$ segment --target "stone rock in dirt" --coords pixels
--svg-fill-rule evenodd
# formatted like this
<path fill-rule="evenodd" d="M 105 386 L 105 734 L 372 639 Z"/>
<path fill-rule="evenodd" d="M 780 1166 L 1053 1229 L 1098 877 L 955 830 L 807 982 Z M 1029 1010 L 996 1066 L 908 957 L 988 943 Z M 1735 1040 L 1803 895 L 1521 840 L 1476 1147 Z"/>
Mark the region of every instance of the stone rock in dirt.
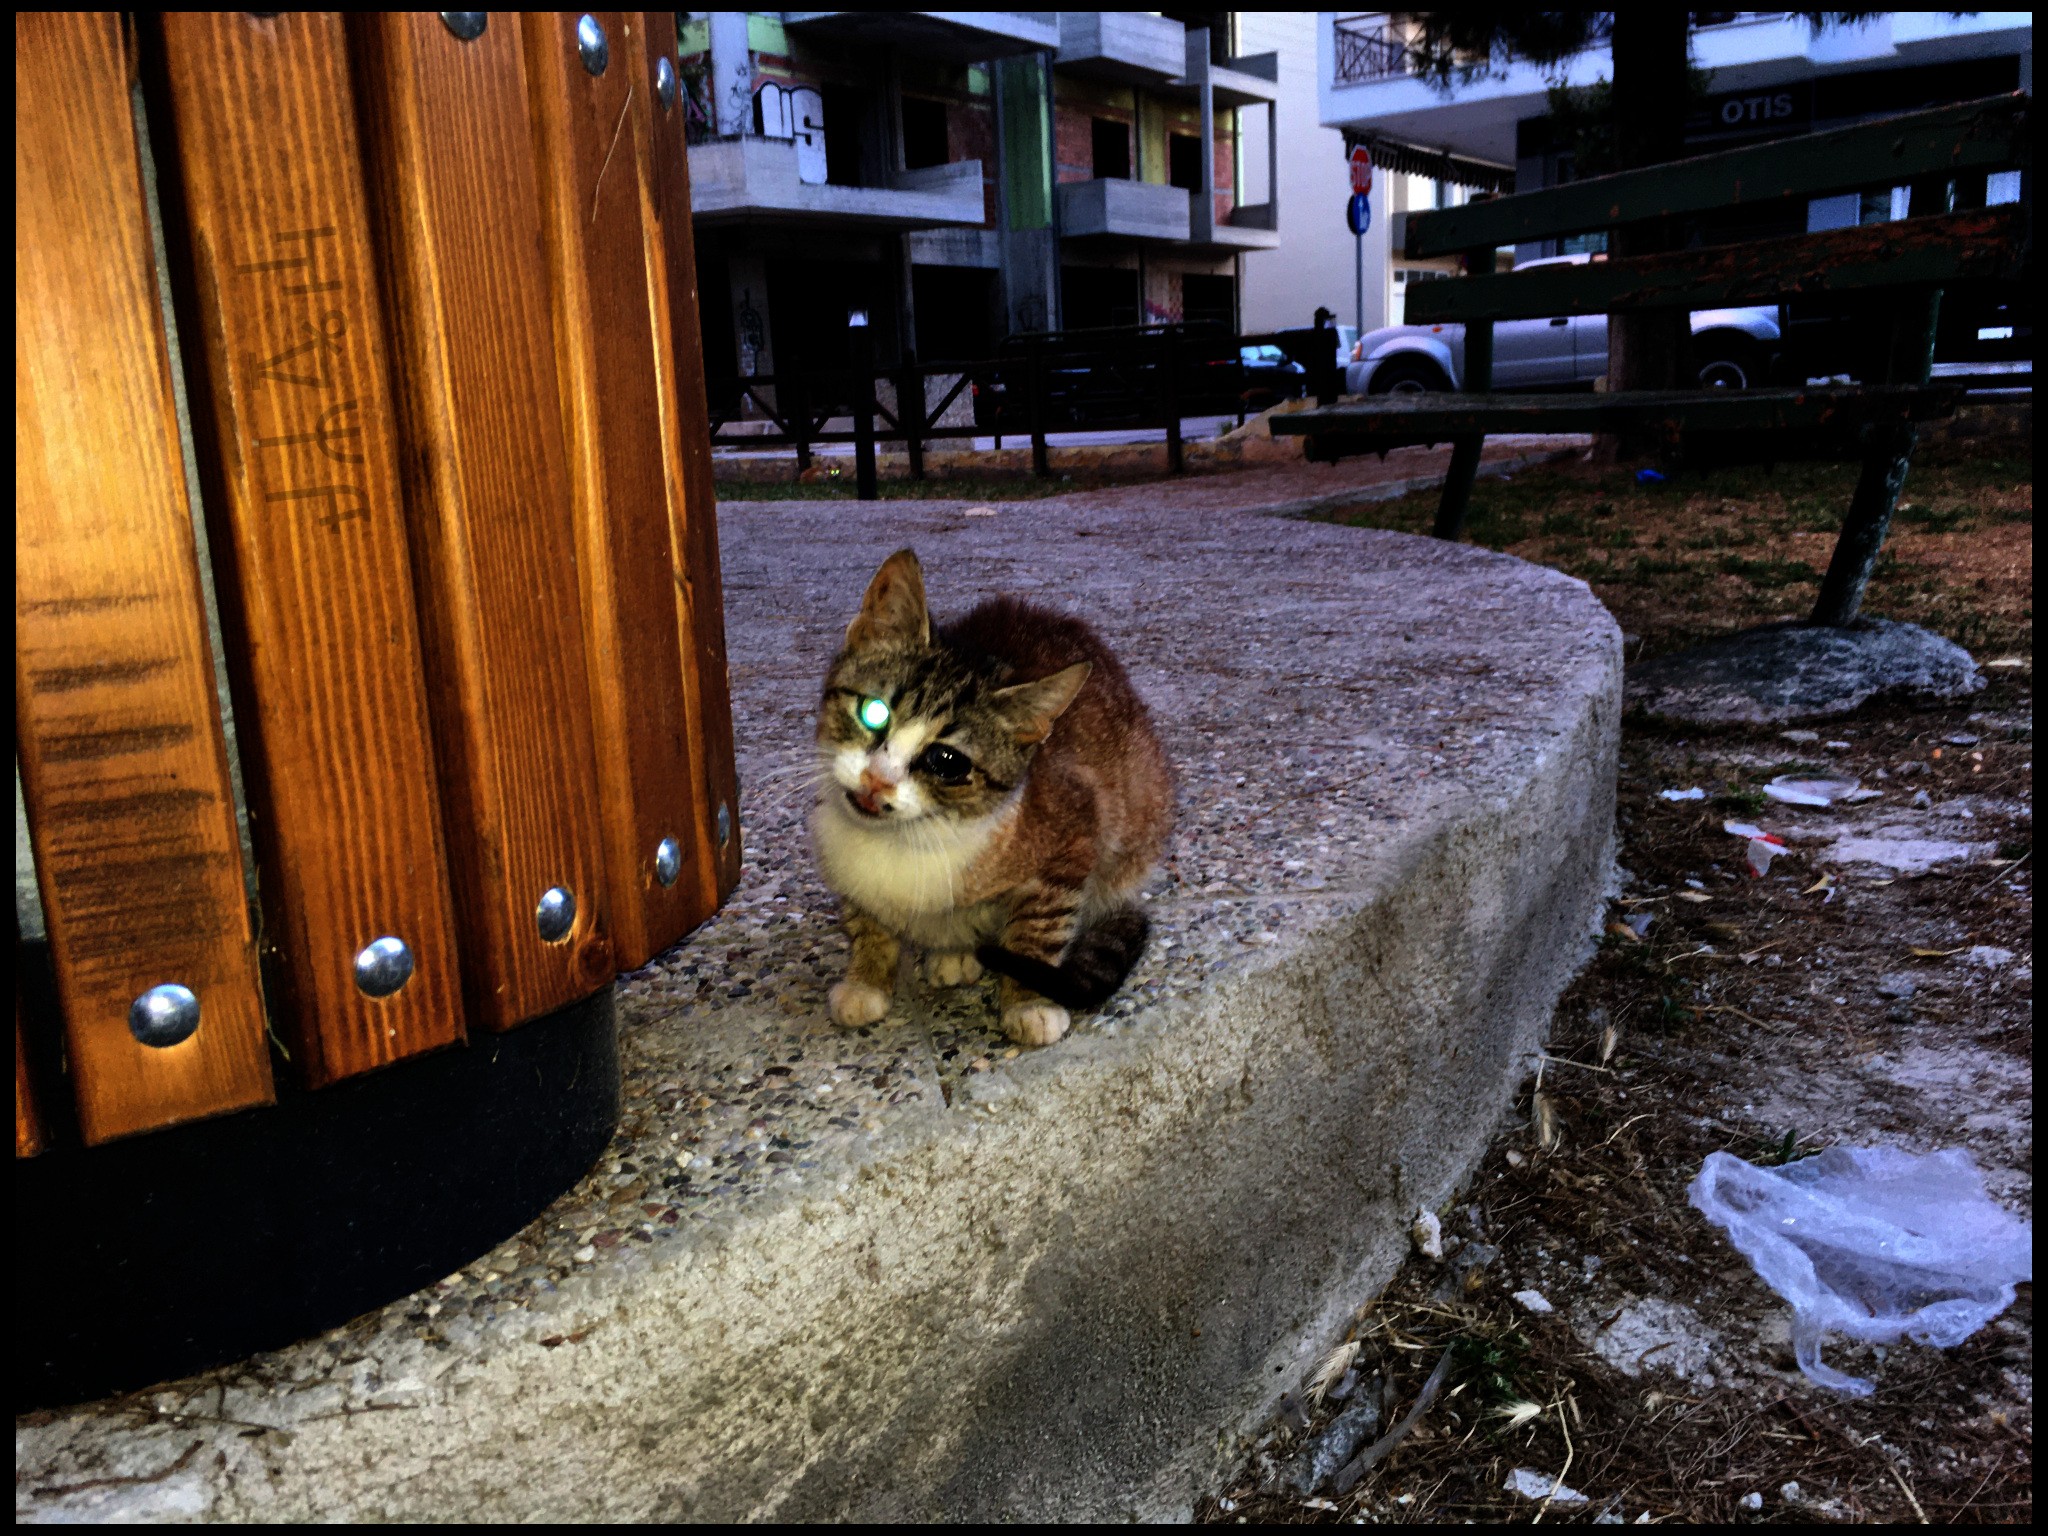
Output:
<path fill-rule="evenodd" d="M 1637 1376 L 1648 1370 L 1667 1371 L 1683 1380 L 1700 1374 L 1706 1367 L 1718 1338 L 1690 1307 L 1660 1298 L 1637 1298 L 1592 1335 L 1590 1341 L 1593 1351 L 1628 1376 Z"/>
<path fill-rule="evenodd" d="M 1412 1240 L 1418 1252 L 1434 1261 L 1441 1261 L 1444 1254 L 1440 1220 L 1434 1213 L 1425 1209 L 1419 1211 L 1411 1229 Z"/>
<path fill-rule="evenodd" d="M 1630 668 L 1627 679 L 1627 703 L 1645 713 L 1678 723 L 1780 725 L 1847 714 L 1879 695 L 1903 695 L 1932 700 L 1954 699 L 1982 690 L 1985 679 L 1966 650 L 1916 625 L 1867 618 L 1846 629 L 1787 623 L 1747 630 Z"/>
<path fill-rule="evenodd" d="M 1380 1393 L 1376 1382 L 1370 1385 L 1297 1455 L 1285 1474 L 1285 1484 L 1305 1498 L 1351 1460 L 1361 1446 L 1378 1431 L 1381 1420 Z"/>
<path fill-rule="evenodd" d="M 1498 1246 L 1481 1241 L 1467 1242 L 1452 1258 L 1447 1271 L 1434 1289 L 1433 1298 L 1440 1301 L 1448 1300 L 1467 1294 L 1479 1287 L 1488 1268 L 1500 1258 L 1501 1250 Z"/>

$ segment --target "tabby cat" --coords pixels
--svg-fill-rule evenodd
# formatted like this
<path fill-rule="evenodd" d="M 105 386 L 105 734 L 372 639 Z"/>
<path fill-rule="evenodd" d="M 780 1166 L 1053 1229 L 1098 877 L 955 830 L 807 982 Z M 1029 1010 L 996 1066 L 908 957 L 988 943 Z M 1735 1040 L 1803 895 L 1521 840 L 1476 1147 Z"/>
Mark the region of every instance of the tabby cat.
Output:
<path fill-rule="evenodd" d="M 1115 658 L 1086 623 L 1013 598 L 988 600 L 952 624 L 933 628 L 918 558 L 907 548 L 887 559 L 873 579 L 825 680 L 817 732 L 823 774 L 811 830 L 824 879 L 841 896 L 852 949 L 848 975 L 829 993 L 832 1018 L 848 1028 L 878 1022 L 889 1009 L 904 939 L 924 949 L 927 980 L 940 985 L 974 984 L 986 968 L 1000 975 L 1000 1027 L 1021 1045 L 1050 1045 L 1069 1029 L 1070 1011 L 1098 1007 L 1120 986 L 1144 946 L 1149 924 L 1131 898 L 1160 858 L 1172 820 L 1172 777 L 1147 712 Z"/>

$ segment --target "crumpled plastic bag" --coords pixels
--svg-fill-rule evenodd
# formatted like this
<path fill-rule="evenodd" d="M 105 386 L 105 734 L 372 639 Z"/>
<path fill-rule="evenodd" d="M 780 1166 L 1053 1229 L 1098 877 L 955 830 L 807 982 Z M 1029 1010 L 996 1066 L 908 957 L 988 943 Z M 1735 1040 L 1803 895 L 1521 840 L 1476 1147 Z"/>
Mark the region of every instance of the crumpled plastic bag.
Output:
<path fill-rule="evenodd" d="M 1711 1153 L 1688 1192 L 1692 1204 L 1726 1232 L 1768 1285 L 1792 1304 L 1795 1354 L 1802 1372 L 1818 1384 L 1859 1396 L 1872 1393 L 1872 1384 L 1825 1366 L 1820 1347 L 1829 1332 L 1879 1345 L 1907 1337 L 1943 1348 L 1959 1344 L 2014 1301 L 2016 1283 L 2031 1280 L 2031 1227 L 1991 1200 L 1969 1153 L 1954 1148 L 1922 1156 L 1891 1149 L 1838 1147 L 1784 1167 L 1758 1168 L 1726 1152 Z"/>

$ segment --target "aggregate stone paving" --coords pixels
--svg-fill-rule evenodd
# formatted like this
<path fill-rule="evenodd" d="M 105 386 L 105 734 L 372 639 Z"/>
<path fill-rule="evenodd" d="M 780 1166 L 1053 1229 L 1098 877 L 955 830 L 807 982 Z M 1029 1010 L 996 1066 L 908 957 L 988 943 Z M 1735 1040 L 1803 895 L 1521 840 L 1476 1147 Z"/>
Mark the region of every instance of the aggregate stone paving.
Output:
<path fill-rule="evenodd" d="M 826 992 L 842 973 L 847 945 L 807 850 L 815 689 L 874 568 L 896 546 L 917 547 L 939 615 L 1007 589 L 1083 614 L 1111 639 L 1153 709 L 1179 773 L 1179 830 L 1161 875 L 1148 890 L 1155 941 L 1122 992 L 1076 1030 L 1115 1033 L 1157 1006 L 1194 998 L 1217 971 L 1251 964 L 1317 901 L 1345 892 L 1364 850 L 1433 783 L 1453 785 L 1517 723 L 1517 707 L 1545 687 L 1548 656 L 1540 644 L 1504 649 L 1486 631 L 1506 621 L 1540 630 L 1549 610 L 1527 603 L 1526 566 L 1409 537 L 1297 524 L 1247 515 L 1289 482 L 1245 475 L 1006 504 L 970 521 L 967 501 L 871 505 L 726 502 L 720 511 L 746 862 L 740 884 L 716 919 L 619 986 L 626 1101 L 621 1130 L 606 1161 L 511 1246 L 446 1289 L 454 1305 L 517 1303 L 619 1250 L 661 1244 L 773 1190 L 815 1187 L 848 1165 L 840 1150 L 914 1118 L 965 1112 L 1014 1090 L 1019 1050 L 993 1028 L 991 986 L 935 992 L 907 961 L 893 1011 L 881 1025 L 846 1033 L 826 1021 Z M 1556 613 L 1558 644 L 1584 645 L 1583 614 Z M 1447 564 L 1467 571 L 1421 602 L 1416 587 Z"/>
<path fill-rule="evenodd" d="M 843 1189 L 863 1142 L 929 1118 L 972 1113 L 1029 1086 L 1028 1058 L 994 1029 L 990 985 L 936 995 L 908 965 L 890 1016 L 876 1027 L 842 1032 L 826 1018 L 826 991 L 842 972 L 847 944 L 808 852 L 811 734 L 818 684 L 875 567 L 898 546 L 918 549 L 938 616 L 1007 590 L 1083 615 L 1109 639 L 1152 708 L 1178 773 L 1178 826 L 1166 863 L 1147 891 L 1154 941 L 1122 991 L 1075 1033 L 1164 1027 L 1222 971 L 1260 965 L 1284 931 L 1355 889 L 1374 844 L 1473 777 L 1508 784 L 1551 748 L 1519 710 L 1616 634 L 1588 624 L 1584 584 L 1483 550 L 1256 514 L 1299 493 L 1300 476 L 1251 473 L 1010 503 L 968 519 L 969 503 L 725 502 L 720 511 L 744 859 L 740 884 L 710 923 L 618 984 L 624 1097 L 621 1130 L 595 1169 L 524 1230 L 444 1281 L 306 1344 L 176 1385 L 175 1402 L 239 1400 L 254 1382 L 331 1391 L 349 1412 L 419 1387 L 406 1362 L 432 1362 L 557 1290 L 569 1275 L 627 1262 L 787 1193 Z M 1360 483 L 1411 475 L 1429 459 L 1402 453 L 1353 472 Z"/>

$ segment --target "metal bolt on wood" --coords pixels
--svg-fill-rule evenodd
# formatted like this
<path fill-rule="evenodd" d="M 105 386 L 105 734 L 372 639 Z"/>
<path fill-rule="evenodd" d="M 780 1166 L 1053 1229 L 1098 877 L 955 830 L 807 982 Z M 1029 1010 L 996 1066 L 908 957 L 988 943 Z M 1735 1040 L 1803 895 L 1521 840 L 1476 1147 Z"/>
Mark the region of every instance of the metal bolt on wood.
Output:
<path fill-rule="evenodd" d="M 609 55 L 608 42 L 602 25 L 591 14 L 584 14 L 577 24 L 577 38 L 580 57 L 587 72 L 593 76 L 601 75 L 607 67 Z"/>
<path fill-rule="evenodd" d="M 399 991 L 413 975 L 414 961 L 410 947 L 401 939 L 387 935 L 374 941 L 359 952 L 354 960 L 354 974 L 357 987 L 366 995 L 375 998 L 387 997 Z"/>
<path fill-rule="evenodd" d="M 654 868 L 657 880 L 664 887 L 672 886 L 678 878 L 681 867 L 680 847 L 676 838 L 671 836 L 662 838 L 655 851 Z"/>
<path fill-rule="evenodd" d="M 440 14 L 444 24 L 453 35 L 463 41 L 472 41 L 481 36 L 487 27 L 487 13 L 457 13 L 445 12 Z"/>
<path fill-rule="evenodd" d="M 543 894 L 536 908 L 536 926 L 543 940 L 550 943 L 558 942 L 566 937 L 574 923 L 576 908 L 576 900 L 573 892 L 563 885 L 551 888 Z"/>
<path fill-rule="evenodd" d="M 657 62 L 655 88 L 658 103 L 665 112 L 673 107 L 677 93 L 677 75 L 672 61 L 664 56 Z"/>
<path fill-rule="evenodd" d="M 167 983 L 154 986 L 136 998 L 129 1011 L 130 1031 L 138 1041 L 154 1048 L 166 1048 L 190 1038 L 197 1030 L 200 1020 L 200 1004 L 194 992 L 181 984 Z"/>
<path fill-rule="evenodd" d="M 718 845 L 723 848 L 730 842 L 732 829 L 732 819 L 728 805 L 721 800 L 717 808 L 715 821 Z"/>

